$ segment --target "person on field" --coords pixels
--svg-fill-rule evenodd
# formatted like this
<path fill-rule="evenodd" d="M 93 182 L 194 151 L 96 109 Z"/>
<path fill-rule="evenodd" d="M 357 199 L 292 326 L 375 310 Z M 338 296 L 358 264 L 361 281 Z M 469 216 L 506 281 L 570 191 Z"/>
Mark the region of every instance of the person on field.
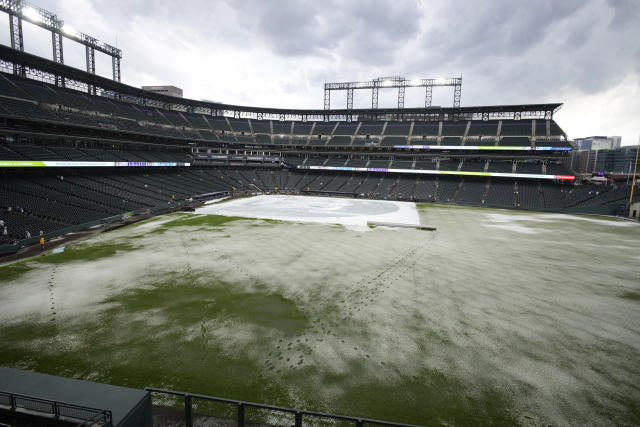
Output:
<path fill-rule="evenodd" d="M 44 250 L 45 246 L 45 240 L 43 236 L 41 236 L 39 241 L 41 248 L 41 250 Z"/>

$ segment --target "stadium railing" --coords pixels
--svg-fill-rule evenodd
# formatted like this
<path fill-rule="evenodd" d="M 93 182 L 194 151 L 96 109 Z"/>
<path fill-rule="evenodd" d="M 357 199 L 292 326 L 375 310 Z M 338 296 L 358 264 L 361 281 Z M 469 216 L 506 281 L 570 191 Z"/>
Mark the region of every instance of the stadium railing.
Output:
<path fill-rule="evenodd" d="M 108 427 L 112 426 L 112 413 L 108 410 L 99 409 L 64 403 L 46 399 L 14 393 L 0 391 L 0 409 L 5 409 L 15 413 L 35 414 L 39 414 L 56 418 L 63 418 L 76 420 L 80 421 L 79 426 L 90 425 L 86 423 L 91 421 L 91 425 Z"/>
<path fill-rule="evenodd" d="M 351 423 L 357 427 L 363 427 L 366 425 L 379 425 L 399 427 L 420 427 L 416 425 L 385 421 L 342 415 L 303 410 L 231 399 L 202 395 L 162 389 L 146 387 L 144 391 L 178 397 L 182 397 L 184 402 L 184 414 L 186 427 L 192 427 L 194 415 L 193 408 L 193 401 L 194 399 L 220 403 L 236 406 L 237 412 L 237 426 L 244 427 L 246 422 L 246 408 L 253 408 L 277 412 L 283 414 L 290 414 L 294 415 L 295 423 L 295 427 L 300 427 L 303 425 L 304 417 L 311 418 L 320 418 L 326 421 L 341 421 Z"/>
<path fill-rule="evenodd" d="M 180 209 L 189 203 L 188 201 L 176 201 L 169 205 L 163 205 L 140 209 L 92 221 L 53 231 L 42 235 L 38 235 L 17 241 L 12 244 L 8 244 L 0 245 L 0 257 L 17 252 L 21 247 L 32 245 L 39 243 L 40 238 L 44 236 L 46 243 L 56 237 L 75 232 L 81 231 L 101 225 L 109 224 L 122 221 L 128 218 L 140 215 L 154 213 L 167 210 L 171 211 Z"/>

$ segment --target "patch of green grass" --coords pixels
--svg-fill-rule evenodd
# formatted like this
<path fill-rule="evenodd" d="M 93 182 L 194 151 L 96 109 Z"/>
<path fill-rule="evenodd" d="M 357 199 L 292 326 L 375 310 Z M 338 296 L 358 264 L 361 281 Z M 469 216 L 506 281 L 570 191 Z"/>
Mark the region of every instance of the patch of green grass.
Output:
<path fill-rule="evenodd" d="M 171 324 L 192 325 L 204 319 L 231 319 L 277 330 L 286 335 L 293 335 L 301 332 L 306 328 L 308 321 L 306 314 L 299 310 L 294 301 L 275 293 L 268 293 L 264 288 L 256 287 L 256 292 L 245 291 L 231 284 L 206 277 L 192 277 L 188 278 L 175 274 L 147 288 L 131 289 L 107 299 L 105 303 L 114 304 L 114 308 L 110 309 L 114 314 L 123 312 L 136 313 L 142 311 L 157 310 L 169 319 Z"/>
<path fill-rule="evenodd" d="M 628 291 L 630 292 L 626 292 L 620 296 L 623 298 L 635 301 L 640 301 L 640 292 Z"/>
<path fill-rule="evenodd" d="M 58 264 L 76 261 L 93 261 L 99 259 L 113 256 L 120 252 L 126 252 L 135 250 L 137 248 L 128 243 L 101 243 L 93 245 L 83 243 L 79 244 L 66 246 L 63 252 L 55 254 L 48 254 L 45 256 L 37 258 L 38 262 L 50 264 Z"/>
<path fill-rule="evenodd" d="M 81 322 L 58 325 L 52 322 L 6 325 L 0 332 L 3 344 L 0 348 L 0 363 L 5 366 L 70 377 L 142 389 L 147 386 L 164 387 L 204 394 L 227 396 L 238 399 L 245 398 L 258 401 L 269 401 L 287 396 L 285 385 L 275 384 L 265 377 L 263 368 L 259 363 L 243 352 L 228 353 L 223 344 L 214 340 L 206 341 L 188 338 L 183 329 L 166 330 L 166 325 L 156 326 L 150 325 L 142 320 L 130 318 L 131 313 L 121 316 L 106 313 L 97 317 L 91 322 Z M 77 336 L 82 338 L 72 346 L 66 345 L 65 340 Z"/>
<path fill-rule="evenodd" d="M 185 217 L 166 222 L 162 224 L 162 227 L 171 228 L 169 227 L 188 226 L 219 226 L 231 222 L 241 220 L 252 220 L 253 218 L 240 217 L 234 216 L 212 215 L 185 215 Z"/>
<path fill-rule="evenodd" d="M 180 217 L 161 224 L 154 230 L 147 232 L 147 234 L 162 234 L 174 227 L 203 227 L 202 230 L 213 230 L 222 231 L 221 227 L 231 222 L 238 221 L 261 221 L 261 224 L 250 224 L 249 227 L 256 227 L 265 226 L 265 224 L 278 224 L 284 222 L 279 220 L 265 219 L 233 216 L 213 215 L 204 215 L 182 214 Z M 179 216 L 174 214 L 171 216 Z"/>
<path fill-rule="evenodd" d="M 127 236 L 124 238 L 131 239 L 141 239 L 146 237 L 145 233 L 140 235 L 135 235 Z"/>
<path fill-rule="evenodd" d="M 482 382 L 473 390 L 468 389 L 463 379 L 454 377 L 435 369 L 421 369 L 414 371 L 398 371 L 393 365 L 385 364 L 372 360 L 362 361 L 350 360 L 343 373 L 323 372 L 323 385 L 327 387 L 341 389 L 343 398 L 334 400 L 331 412 L 391 421 L 423 425 L 462 426 L 511 426 L 520 424 L 512 415 L 515 411 L 510 396 L 511 390 L 506 390 L 492 383 Z M 394 380 L 387 383 L 368 380 L 372 363 L 378 365 L 376 369 Z M 313 390 L 304 390 L 304 400 L 313 401 Z M 304 376 L 311 373 L 312 369 L 306 368 L 299 373 Z M 322 409 L 311 406 L 305 409 L 316 410 Z"/>
<path fill-rule="evenodd" d="M 211 227 L 222 226 L 230 222 L 241 220 L 254 220 L 251 218 L 218 215 L 195 215 L 182 213 L 184 214 L 174 214 L 170 215 L 177 218 L 158 225 L 158 227 L 146 233 L 149 234 L 162 234 L 174 227 L 189 227 L 198 226 Z"/>
<path fill-rule="evenodd" d="M 17 262 L 0 267 L 0 282 L 6 281 L 10 281 L 14 280 L 22 275 L 27 272 L 34 268 L 30 266 L 25 262 Z"/>
<path fill-rule="evenodd" d="M 266 218 L 261 218 L 260 220 L 265 223 L 272 224 L 280 224 L 286 221 L 272 219 Z"/>

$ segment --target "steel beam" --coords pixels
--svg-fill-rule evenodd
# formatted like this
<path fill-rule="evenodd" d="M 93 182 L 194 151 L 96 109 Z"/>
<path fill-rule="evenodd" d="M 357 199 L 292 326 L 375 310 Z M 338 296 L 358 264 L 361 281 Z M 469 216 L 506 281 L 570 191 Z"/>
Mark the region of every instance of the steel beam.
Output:
<path fill-rule="evenodd" d="M 325 110 L 330 109 L 329 95 L 332 90 L 347 90 L 347 110 L 350 110 L 349 103 L 349 99 L 353 99 L 353 91 L 360 89 L 372 89 L 372 94 L 371 103 L 372 109 L 378 109 L 379 91 L 380 88 L 398 88 L 398 108 L 404 108 L 405 91 L 407 87 L 426 87 L 425 108 L 431 107 L 433 86 L 447 86 L 454 87 L 454 108 L 460 107 L 462 77 L 449 78 L 427 79 L 407 79 L 397 76 L 391 77 L 381 77 L 365 82 L 347 82 L 325 83 Z"/>
<path fill-rule="evenodd" d="M 86 50 L 86 69 L 88 73 L 95 74 L 95 50 L 87 45 Z"/>
<path fill-rule="evenodd" d="M 95 74 L 95 51 L 92 47 L 86 46 L 86 64 L 87 72 L 91 74 Z M 94 85 L 88 85 L 88 93 L 92 94 L 96 94 L 96 89 Z"/>
<path fill-rule="evenodd" d="M 52 40 L 53 60 L 54 62 L 62 64 L 64 63 L 63 48 L 62 36 L 58 33 L 52 31 Z M 65 87 L 65 80 L 63 76 L 56 75 L 55 82 L 56 86 Z"/>
<path fill-rule="evenodd" d="M 460 82 L 455 84 L 454 91 L 454 95 L 453 106 L 454 108 L 458 108 L 460 107 L 461 97 L 461 80 L 460 78 Z"/>
<path fill-rule="evenodd" d="M 113 80 L 119 82 L 121 81 L 121 69 L 120 58 L 115 56 L 112 57 L 112 62 Z"/>
<path fill-rule="evenodd" d="M 324 100 L 324 110 L 329 110 L 330 108 L 330 100 L 331 90 L 327 88 L 327 86 L 325 83 Z"/>
<path fill-rule="evenodd" d="M 10 14 L 9 16 L 11 47 L 22 52 L 24 51 L 23 33 L 22 24 L 22 19 L 18 16 L 12 15 Z M 24 75 L 24 69 L 19 65 L 14 64 L 13 69 L 13 73 L 17 75 Z"/>
<path fill-rule="evenodd" d="M 399 109 L 403 109 L 404 108 L 405 88 L 404 86 L 400 86 L 398 89 L 398 107 Z"/>
<path fill-rule="evenodd" d="M 22 24 L 22 19 L 18 16 L 9 14 L 9 18 L 10 30 L 11 46 L 12 48 L 20 51 L 24 51 L 23 33 Z"/>
<path fill-rule="evenodd" d="M 433 87 L 429 85 L 427 86 L 426 87 L 425 104 L 425 108 L 427 108 L 431 107 L 432 103 L 432 93 Z"/>

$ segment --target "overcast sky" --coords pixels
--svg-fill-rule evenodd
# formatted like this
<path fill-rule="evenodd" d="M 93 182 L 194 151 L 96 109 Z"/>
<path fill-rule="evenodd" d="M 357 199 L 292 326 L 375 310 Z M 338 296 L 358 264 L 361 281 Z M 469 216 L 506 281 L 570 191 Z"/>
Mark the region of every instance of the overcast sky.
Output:
<path fill-rule="evenodd" d="M 323 108 L 323 82 L 368 80 L 381 76 L 402 76 L 410 79 L 463 76 L 462 106 L 554 102 L 565 103 L 555 118 L 571 138 L 594 135 L 621 135 L 624 146 L 638 143 L 640 131 L 640 0 L 497 0 L 493 1 L 325 0 L 294 1 L 166 0 L 29 0 L 34 4 L 55 13 L 73 28 L 123 49 L 122 82 L 132 85 L 170 84 L 183 88 L 185 97 L 245 105 L 299 108 Z M 50 34 L 30 24 L 25 24 L 25 50 L 51 58 Z M 84 48 L 66 39 L 64 54 L 66 64 L 85 68 Z M 453 93 L 450 87 L 434 90 L 433 105 L 452 106 Z M 407 91 L 405 107 L 424 106 L 424 88 Z M 379 106 L 397 106 L 397 92 L 391 89 L 381 91 Z M 97 73 L 111 76 L 110 58 L 97 53 Z M 370 90 L 355 92 L 354 107 L 370 107 Z M 346 106 L 346 92 L 335 92 L 331 102 L 334 107 Z M 8 19 L 3 16 L 0 43 L 9 44 Z"/>

